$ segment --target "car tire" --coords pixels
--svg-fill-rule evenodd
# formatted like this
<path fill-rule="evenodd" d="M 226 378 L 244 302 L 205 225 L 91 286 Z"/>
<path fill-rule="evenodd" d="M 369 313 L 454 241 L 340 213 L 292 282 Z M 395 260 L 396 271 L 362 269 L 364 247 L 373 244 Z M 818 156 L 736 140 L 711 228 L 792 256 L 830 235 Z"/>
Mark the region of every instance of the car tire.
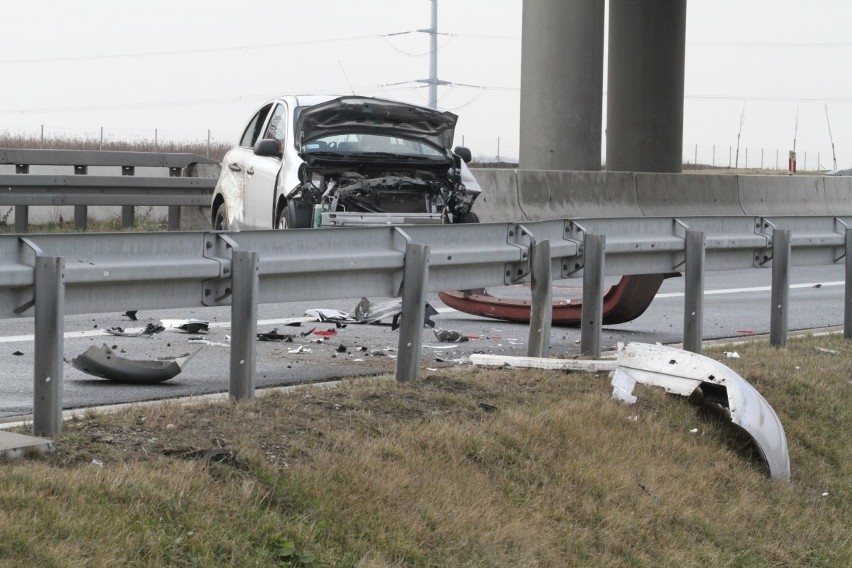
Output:
<path fill-rule="evenodd" d="M 213 228 L 215 230 L 221 230 L 225 231 L 229 230 L 229 225 L 225 205 L 221 204 L 217 209 L 214 217 Z"/>
<path fill-rule="evenodd" d="M 278 211 L 275 215 L 275 229 L 282 231 L 288 229 L 297 229 L 296 222 L 293 216 L 293 211 L 290 207 L 290 205 L 282 201 L 278 206 Z"/>
<path fill-rule="evenodd" d="M 480 220 L 477 214 L 472 211 L 468 211 L 468 212 L 464 214 L 459 216 L 454 222 L 458 224 L 467 223 L 479 223 Z"/>

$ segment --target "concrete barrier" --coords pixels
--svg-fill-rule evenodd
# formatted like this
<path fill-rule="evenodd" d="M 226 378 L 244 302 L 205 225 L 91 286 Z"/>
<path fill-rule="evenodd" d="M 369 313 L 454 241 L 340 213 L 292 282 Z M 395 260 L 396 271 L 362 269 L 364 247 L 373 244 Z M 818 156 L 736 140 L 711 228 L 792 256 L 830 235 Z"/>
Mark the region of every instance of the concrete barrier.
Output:
<path fill-rule="evenodd" d="M 482 222 L 506 222 L 531 220 L 523 213 L 518 201 L 518 191 L 517 170 L 511 169 L 475 169 L 471 171 L 482 189 L 482 193 L 476 200 L 473 210 L 478 216 Z"/>
<path fill-rule="evenodd" d="M 825 191 L 826 206 L 829 214 L 841 216 L 846 216 L 852 214 L 852 176 L 825 176 L 823 180 Z"/>
<path fill-rule="evenodd" d="M 736 176 L 728 175 L 703 175 L 660 173 L 636 173 L 635 178 L 639 206 L 645 216 L 677 217 L 682 216 L 742 216 L 744 212 L 739 203 L 738 186 Z"/>
<path fill-rule="evenodd" d="M 528 221 L 567 218 L 618 218 L 716 216 L 800 216 L 823 215 L 852 216 L 852 177 L 711 175 L 617 172 L 594 172 L 488 169 L 478 169 L 473 171 L 483 189 L 475 209 L 483 222 Z"/>
<path fill-rule="evenodd" d="M 527 218 L 537 220 L 556 219 L 569 217 L 583 218 L 641 217 L 642 213 L 638 203 L 633 173 L 624 172 L 533 171 L 529 170 L 518 170 L 519 204 Z"/>
<path fill-rule="evenodd" d="M 825 177 L 807 176 L 760 176 L 738 175 L 737 180 L 739 191 L 739 202 L 745 214 L 754 216 L 823 215 L 832 214 L 827 207 L 824 181 Z"/>

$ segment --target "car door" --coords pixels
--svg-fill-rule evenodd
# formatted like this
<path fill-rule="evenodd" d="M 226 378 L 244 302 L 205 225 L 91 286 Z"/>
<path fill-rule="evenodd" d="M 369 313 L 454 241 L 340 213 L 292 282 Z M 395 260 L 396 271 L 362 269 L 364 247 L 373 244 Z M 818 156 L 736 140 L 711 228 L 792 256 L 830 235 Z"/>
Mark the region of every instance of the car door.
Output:
<path fill-rule="evenodd" d="M 245 227 L 245 205 L 247 178 L 247 171 L 254 157 L 253 148 L 255 142 L 258 138 L 271 108 L 273 104 L 269 103 L 259 110 L 248 123 L 238 145 L 230 150 L 225 156 L 221 181 L 221 189 L 229 219 L 229 224 L 233 230 Z"/>
<path fill-rule="evenodd" d="M 262 156 L 254 154 L 246 162 L 245 224 L 246 228 L 263 229 L 273 228 L 274 216 L 275 185 L 282 165 L 282 159 L 281 154 L 274 156 Z M 258 139 L 276 140 L 283 151 L 288 120 L 288 110 L 286 105 L 282 103 L 277 103 L 270 113 L 262 134 Z"/>

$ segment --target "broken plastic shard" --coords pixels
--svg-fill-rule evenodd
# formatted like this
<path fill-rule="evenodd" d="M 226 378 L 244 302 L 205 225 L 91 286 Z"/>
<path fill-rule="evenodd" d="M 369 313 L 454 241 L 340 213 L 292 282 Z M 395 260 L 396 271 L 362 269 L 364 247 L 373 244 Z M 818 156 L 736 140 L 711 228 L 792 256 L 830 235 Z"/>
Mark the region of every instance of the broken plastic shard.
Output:
<path fill-rule="evenodd" d="M 620 369 L 615 369 L 611 383 L 613 387 L 612 397 L 628 404 L 633 404 L 637 402 L 637 397 L 631 394 L 636 382 L 628 373 L 627 373 Z"/>
<path fill-rule="evenodd" d="M 361 301 L 355 307 L 354 312 L 356 321 L 363 324 L 375 324 L 389 317 L 393 318 L 392 327 L 395 330 L 398 326 L 402 308 L 402 299 L 395 299 L 378 304 L 373 304 L 367 297 L 362 297 Z M 438 312 L 427 302 L 424 306 L 424 324 L 430 327 L 434 328 L 435 324 L 432 319 Z"/>
<path fill-rule="evenodd" d="M 339 310 L 321 308 L 307 309 L 304 315 L 316 318 L 316 320 L 321 322 L 342 323 L 354 323 L 356 320 L 347 313 Z"/>
<path fill-rule="evenodd" d="M 293 349 L 289 349 L 288 352 L 290 354 L 294 354 L 311 353 L 311 349 L 305 347 L 301 345 L 299 345 L 299 346 Z"/>
<path fill-rule="evenodd" d="M 155 384 L 171 379 L 182 371 L 188 361 L 197 354 L 199 350 L 179 357 L 154 360 L 131 360 L 118 356 L 105 343 L 102 347 L 90 346 L 86 351 L 69 362 L 73 366 L 79 370 L 90 375 L 128 384 Z"/>
<path fill-rule="evenodd" d="M 278 334 L 278 328 L 274 328 L 268 332 L 261 333 L 257 333 L 257 337 L 258 341 L 269 342 L 292 342 L 293 338 L 292 334 Z"/>
<path fill-rule="evenodd" d="M 165 320 L 161 320 L 161 325 L 167 329 L 178 329 L 191 334 L 196 334 L 204 331 L 208 331 L 210 322 L 206 320 L 193 319 L 175 320 L 167 319 Z"/>
<path fill-rule="evenodd" d="M 449 330 L 436 328 L 432 330 L 437 340 L 443 342 L 451 342 L 455 343 L 468 341 L 467 337 L 463 335 L 461 331 L 455 330 Z"/>
<path fill-rule="evenodd" d="M 156 324 L 148 323 L 144 329 L 135 331 L 126 331 L 124 328 L 116 326 L 105 330 L 110 335 L 126 337 L 150 337 L 165 330 L 165 327 Z"/>
<path fill-rule="evenodd" d="M 737 359 L 741 357 L 740 356 L 736 351 L 731 352 L 725 351 L 724 354 L 727 358 L 733 358 Z"/>
<path fill-rule="evenodd" d="M 785 432 L 779 418 L 773 409 L 757 390 L 735 372 L 718 361 L 697 354 L 668 347 L 631 342 L 619 355 L 617 368 L 613 378 L 613 387 L 620 372 L 626 374 L 637 383 L 662 387 L 668 392 L 688 397 L 697 389 L 703 394 L 705 401 L 717 404 L 727 411 L 732 423 L 746 431 L 756 444 L 768 465 L 772 479 L 790 480 L 790 461 Z M 619 381 L 619 388 L 626 390 L 629 385 L 622 377 Z"/>

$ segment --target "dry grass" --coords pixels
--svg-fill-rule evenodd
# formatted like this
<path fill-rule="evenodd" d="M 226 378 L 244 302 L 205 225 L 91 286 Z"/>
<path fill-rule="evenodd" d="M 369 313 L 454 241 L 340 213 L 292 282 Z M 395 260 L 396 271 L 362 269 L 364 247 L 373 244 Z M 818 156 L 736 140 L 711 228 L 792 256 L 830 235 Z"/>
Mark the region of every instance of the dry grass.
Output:
<path fill-rule="evenodd" d="M 186 407 L 173 403 L 110 415 L 93 414 L 66 424 L 57 454 L 3 467 L 0 483 L 0 566 L 262 566 L 279 565 L 364 566 L 847 566 L 852 560 L 850 537 L 850 403 L 852 346 L 838 336 L 792 340 L 787 350 L 774 350 L 760 343 L 736 347 L 743 358 L 725 360 L 760 390 L 778 412 L 788 433 L 794 476 L 793 484 L 771 482 L 755 449 L 722 418 L 655 389 L 636 387 L 640 402 L 630 407 L 613 401 L 605 375 L 527 371 L 455 369 L 426 375 L 414 385 L 374 379 L 348 381 L 334 389 L 315 388 L 260 397 L 249 403 L 223 403 Z M 816 345 L 843 351 L 837 355 L 818 352 Z"/>
<path fill-rule="evenodd" d="M 43 140 L 36 136 L 30 135 L 13 134 L 4 130 L 0 135 L 0 148 L 53 149 L 151 152 L 182 153 L 191 153 L 212 158 L 220 161 L 225 153 L 231 148 L 232 144 L 225 141 L 212 141 L 208 149 L 207 141 L 191 140 L 161 140 L 155 145 L 154 140 L 105 140 L 102 146 L 100 138 L 72 136 L 47 137 Z"/>

